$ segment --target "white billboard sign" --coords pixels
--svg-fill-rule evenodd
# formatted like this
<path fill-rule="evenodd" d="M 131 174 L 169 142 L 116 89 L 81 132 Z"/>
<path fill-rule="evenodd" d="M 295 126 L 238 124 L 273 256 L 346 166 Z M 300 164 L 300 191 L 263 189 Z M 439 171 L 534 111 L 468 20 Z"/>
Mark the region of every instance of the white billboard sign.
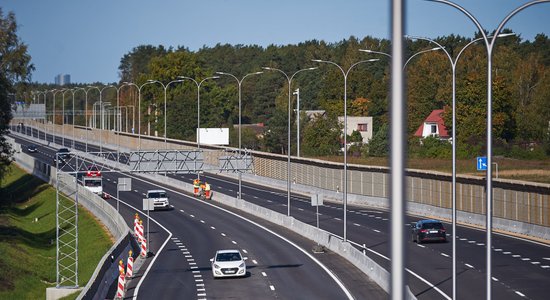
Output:
<path fill-rule="evenodd" d="M 229 145 L 229 128 L 198 128 L 197 141 L 200 136 L 200 144 L 221 145 Z"/>

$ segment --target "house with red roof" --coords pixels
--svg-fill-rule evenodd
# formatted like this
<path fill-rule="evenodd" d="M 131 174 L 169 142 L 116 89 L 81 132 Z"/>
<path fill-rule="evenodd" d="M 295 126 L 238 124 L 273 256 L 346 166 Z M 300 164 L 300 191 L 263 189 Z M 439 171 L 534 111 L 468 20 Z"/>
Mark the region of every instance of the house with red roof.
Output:
<path fill-rule="evenodd" d="M 444 124 L 443 113 L 444 115 L 444 109 L 439 109 L 437 110 L 433 110 L 430 114 L 424 121 L 422 125 L 418 128 L 414 135 L 415 136 L 421 138 L 425 138 L 429 136 L 437 137 L 442 140 L 450 140 L 450 136 Z"/>

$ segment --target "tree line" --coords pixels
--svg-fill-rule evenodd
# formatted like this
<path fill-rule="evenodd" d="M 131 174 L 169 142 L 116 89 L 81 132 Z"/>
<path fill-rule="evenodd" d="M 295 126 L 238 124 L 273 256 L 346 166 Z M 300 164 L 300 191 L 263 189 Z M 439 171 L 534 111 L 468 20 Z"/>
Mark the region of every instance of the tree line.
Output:
<path fill-rule="evenodd" d="M 300 88 L 300 110 L 325 110 L 324 118 L 308 119 L 304 112 L 300 117 L 301 154 L 312 156 L 337 155 L 342 147 L 341 126 L 336 119 L 344 113 L 344 78 L 341 70 L 330 64 L 313 62 L 318 59 L 337 63 L 345 71 L 357 62 L 378 59 L 355 65 L 347 77 L 347 116 L 373 116 L 374 138 L 367 144 L 354 144 L 355 149 L 349 149 L 366 156 L 383 156 L 388 154 L 389 57 L 383 55 L 358 51 L 363 48 L 389 54 L 391 41 L 368 36 L 361 39 L 352 36 L 336 43 L 312 40 L 294 45 L 273 45 L 267 46 L 218 44 L 212 47 L 205 46 L 195 52 L 183 47 L 143 45 L 135 47 L 121 58 L 119 68 L 120 84 L 130 81 L 141 87 L 141 133 L 147 132 L 147 123 L 162 136 L 164 132 L 164 119 L 167 118 L 167 137 L 194 141 L 197 124 L 197 84 L 206 78 L 220 76 L 203 81 L 200 86 L 200 127 L 229 127 L 231 146 L 238 146 L 237 129 L 232 126 L 239 123 L 238 83 L 233 77 L 215 73 L 220 72 L 232 73 L 240 81 L 246 74 L 263 71 L 260 75 L 247 76 L 241 83 L 241 120 L 243 124 L 265 124 L 263 135 L 247 127 L 242 129 L 242 147 L 252 149 L 286 154 L 288 123 L 288 80 L 281 72 L 261 68 L 268 67 L 281 70 L 290 76 L 296 71 L 313 67 L 318 69 L 299 72 L 292 80 L 291 91 Z M 533 41 L 523 41 L 519 35 L 499 38 L 493 56 L 493 132 L 495 153 L 506 155 L 510 153 L 539 157 L 550 155 L 549 127 L 550 117 L 550 77 L 548 73 L 550 61 L 550 42 L 545 34 L 538 34 Z M 452 75 L 449 60 L 442 51 L 433 50 L 414 57 L 406 66 L 407 86 L 407 124 L 411 155 L 434 157 L 449 157 L 451 144 L 436 141 L 420 144 L 413 134 L 433 109 L 445 109 L 445 126 L 452 131 L 451 90 Z M 457 143 L 459 157 L 466 158 L 483 154 L 485 147 L 487 97 L 487 59 L 484 45 L 480 43 L 471 46 L 463 53 L 457 65 L 456 89 Z M 454 57 L 471 39 L 456 35 L 435 38 Z M 137 108 L 138 91 L 135 87 L 120 88 L 121 105 L 133 105 Z M 407 40 L 406 51 L 409 56 L 436 46 L 424 40 Z M 296 138 L 296 97 L 291 94 L 291 152 L 295 154 Z M 147 84 L 149 80 L 156 80 L 169 85 L 166 89 L 166 115 L 164 111 L 164 88 L 159 84 Z M 103 99 L 112 103 L 117 91 L 111 89 L 104 92 Z M 179 75 L 195 79 L 196 83 L 189 80 L 177 81 Z M 351 135 L 348 140 L 358 140 Z"/>

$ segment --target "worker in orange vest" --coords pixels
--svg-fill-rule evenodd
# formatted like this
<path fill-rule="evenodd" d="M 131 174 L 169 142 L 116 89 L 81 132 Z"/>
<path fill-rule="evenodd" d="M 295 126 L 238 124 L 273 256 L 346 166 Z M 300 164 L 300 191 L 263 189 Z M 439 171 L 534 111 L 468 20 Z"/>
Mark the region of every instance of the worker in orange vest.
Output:
<path fill-rule="evenodd" d="M 205 182 L 204 187 L 205 194 L 205 198 L 206 200 L 210 200 L 212 196 L 211 191 L 211 187 L 209 183 Z"/>
<path fill-rule="evenodd" d="M 194 196 L 199 196 L 200 192 L 200 187 L 201 183 L 199 179 L 194 179 L 193 182 L 193 190 Z"/>

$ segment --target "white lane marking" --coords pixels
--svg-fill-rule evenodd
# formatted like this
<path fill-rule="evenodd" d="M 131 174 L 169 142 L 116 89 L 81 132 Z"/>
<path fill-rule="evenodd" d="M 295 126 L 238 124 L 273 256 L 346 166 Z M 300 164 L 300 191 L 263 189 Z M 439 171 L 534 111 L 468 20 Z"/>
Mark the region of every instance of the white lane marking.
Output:
<path fill-rule="evenodd" d="M 202 297 L 206 296 L 206 293 L 198 293 L 197 295 L 198 297 Z"/>
<path fill-rule="evenodd" d="M 502 253 L 506 255 L 510 254 L 512 253 L 508 251 Z"/>
<path fill-rule="evenodd" d="M 242 249 L 243 253 L 247 254 L 248 253 L 246 249 Z"/>
<path fill-rule="evenodd" d="M 273 292 L 275 289 L 276 288 L 272 285 L 270 285 L 270 288 Z"/>
<path fill-rule="evenodd" d="M 528 258 L 523 258 L 520 260 L 524 261 L 528 261 L 532 259 Z"/>
<path fill-rule="evenodd" d="M 180 210 L 180 212 L 184 213 L 184 210 Z"/>
<path fill-rule="evenodd" d="M 195 216 L 193 214 L 189 215 L 193 218 L 195 218 Z"/>
<path fill-rule="evenodd" d="M 200 222 L 204 224 L 206 222 L 204 220 L 200 220 Z"/>
<path fill-rule="evenodd" d="M 521 255 L 514 254 L 516 255 L 512 255 L 512 257 L 517 258 L 521 256 Z"/>
<path fill-rule="evenodd" d="M 534 265 L 539 265 L 540 263 L 541 262 L 534 261 L 530 263 Z"/>
<path fill-rule="evenodd" d="M 484 246 L 486 244 L 482 243 L 476 243 L 476 245 L 480 246 Z"/>
<path fill-rule="evenodd" d="M 446 257 L 450 257 L 451 256 L 445 253 L 441 253 L 442 256 Z"/>
<path fill-rule="evenodd" d="M 466 241 L 468 239 L 464 238 L 460 238 L 460 241 Z"/>
<path fill-rule="evenodd" d="M 524 297 L 526 296 L 522 293 L 518 291 L 515 291 L 516 294 L 522 297 Z"/>
<path fill-rule="evenodd" d="M 495 252 L 502 252 L 502 249 L 494 249 Z"/>
<path fill-rule="evenodd" d="M 256 260 L 252 260 L 252 261 L 256 266 L 258 263 Z"/>
<path fill-rule="evenodd" d="M 267 277 L 267 274 L 265 272 L 261 272 L 262 276 Z"/>
<path fill-rule="evenodd" d="M 357 223 L 354 223 L 352 224 L 358 227 L 362 226 L 361 225 Z"/>
<path fill-rule="evenodd" d="M 548 260 L 550 261 L 550 257 L 544 257 L 541 259 Z"/>
<path fill-rule="evenodd" d="M 465 264 L 465 266 L 466 266 L 473 269 L 474 267 L 473 266 L 469 264 Z"/>
<path fill-rule="evenodd" d="M 300 208 L 297 209 L 300 211 L 304 211 L 304 209 Z"/>
<path fill-rule="evenodd" d="M 498 278 L 492 277 L 492 280 L 496 282 L 500 281 L 497 279 Z"/>
<path fill-rule="evenodd" d="M 382 231 L 375 229 L 372 230 L 378 233 L 380 233 Z"/>
<path fill-rule="evenodd" d="M 200 274 L 196 274 L 192 276 L 194 276 L 194 278 L 202 278 L 202 275 Z"/>
<path fill-rule="evenodd" d="M 301 252 L 307 256 L 324 270 L 334 281 L 346 295 L 348 299 L 354 299 L 351 293 L 344 285 L 339 278 L 334 275 L 328 268 L 310 253 L 288 239 L 281 235 L 271 230 L 266 227 L 259 224 L 238 214 L 222 208 L 207 202 L 199 202 L 205 205 L 207 205 L 241 219 L 254 225 L 277 237 L 291 245 Z M 446 299 L 451 300 L 448 296 L 443 293 L 440 289 L 413 272 L 408 269 L 406 270 L 424 282 L 444 296 Z M 182 196 L 189 197 L 184 194 L 169 188 L 163 187 L 164 189 Z M 141 181 L 145 182 L 147 181 L 131 175 L 129 176 Z M 134 299 L 137 299 L 137 295 L 138 287 L 136 287 L 136 294 L 134 294 Z M 196 262 L 190 262 L 189 265 L 196 265 Z M 156 258 L 160 255 L 155 255 L 153 262 Z M 142 280 L 144 279 L 146 274 L 143 275 Z M 134 208 L 136 211 L 140 211 L 138 209 Z M 149 267 L 153 266 L 151 263 Z"/>
<path fill-rule="evenodd" d="M 417 246 L 422 248 L 426 248 L 426 246 L 419 244 L 417 244 Z"/>
<path fill-rule="evenodd" d="M 150 220 L 154 222 L 164 230 L 168 233 L 168 237 L 164 242 L 157 252 L 157 255 L 155 255 L 140 280 L 136 286 L 135 291 L 133 296 L 133 300 L 137 300 L 137 297 L 139 293 L 139 290 L 143 281 L 144 281 L 148 274 L 150 270 L 154 265 L 157 258 L 159 257 L 163 250 L 166 245 L 172 236 L 172 233 L 166 228 L 154 219 L 155 218 L 150 218 Z M 140 210 L 123 201 L 119 201 L 122 203 L 130 207 L 136 211 L 140 211 Z"/>
<path fill-rule="evenodd" d="M 545 269 L 550 268 L 550 266 L 548 265 L 541 265 L 541 268 Z"/>
<path fill-rule="evenodd" d="M 475 242 L 477 241 L 468 241 L 468 243 L 473 244 L 477 243 Z"/>
<path fill-rule="evenodd" d="M 213 226 L 209 227 L 213 230 L 217 229 Z"/>
<path fill-rule="evenodd" d="M 225 233 L 221 233 L 221 235 L 225 237 L 227 235 Z"/>
<path fill-rule="evenodd" d="M 341 221 L 341 219 L 337 217 L 336 217 L 333 219 L 340 221 Z"/>
<path fill-rule="evenodd" d="M 231 242 L 236 245 L 237 243 L 237 242 L 232 240 Z"/>

